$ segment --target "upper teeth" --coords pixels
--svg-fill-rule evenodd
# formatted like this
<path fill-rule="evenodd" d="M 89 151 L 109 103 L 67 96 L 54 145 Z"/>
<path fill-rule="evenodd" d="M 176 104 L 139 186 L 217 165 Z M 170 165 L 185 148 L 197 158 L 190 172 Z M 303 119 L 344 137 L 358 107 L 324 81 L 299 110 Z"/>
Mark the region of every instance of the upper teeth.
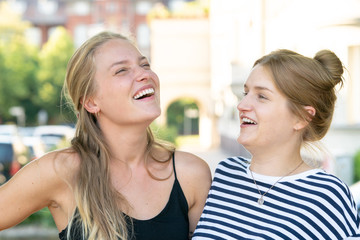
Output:
<path fill-rule="evenodd" d="M 152 88 L 147 89 L 143 90 L 137 94 L 132 98 L 137 99 L 138 99 L 143 96 L 148 94 L 152 94 L 154 93 L 154 89 Z"/>
<path fill-rule="evenodd" d="M 256 124 L 257 123 L 252 120 L 244 117 L 243 119 L 242 117 L 242 121 L 246 123 Z"/>

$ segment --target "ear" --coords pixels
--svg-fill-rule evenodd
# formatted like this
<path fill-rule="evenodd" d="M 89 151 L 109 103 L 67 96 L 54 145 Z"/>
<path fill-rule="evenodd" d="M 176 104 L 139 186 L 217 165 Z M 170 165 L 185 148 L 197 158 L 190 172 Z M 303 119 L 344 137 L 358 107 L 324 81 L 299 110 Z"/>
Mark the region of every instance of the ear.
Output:
<path fill-rule="evenodd" d="M 92 97 L 89 97 L 85 99 L 83 97 L 81 100 L 81 104 L 83 104 L 84 108 L 90 113 L 96 114 L 100 110 L 99 107 L 96 102 Z"/>
<path fill-rule="evenodd" d="M 299 119 L 294 126 L 294 130 L 297 131 L 298 131 L 306 127 L 312 120 L 312 118 L 308 117 L 305 118 L 307 119 Z M 315 108 L 311 106 L 304 106 L 304 108 L 310 116 L 315 116 L 316 112 Z"/>

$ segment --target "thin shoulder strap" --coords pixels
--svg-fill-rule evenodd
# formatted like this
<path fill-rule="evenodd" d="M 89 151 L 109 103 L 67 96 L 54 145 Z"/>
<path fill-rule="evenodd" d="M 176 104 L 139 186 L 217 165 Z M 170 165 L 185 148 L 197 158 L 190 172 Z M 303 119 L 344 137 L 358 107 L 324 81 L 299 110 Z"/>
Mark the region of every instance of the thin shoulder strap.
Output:
<path fill-rule="evenodd" d="M 177 179 L 176 171 L 175 164 L 175 150 L 172 155 L 174 156 L 172 156 L 173 164 L 173 168 L 175 179 Z"/>

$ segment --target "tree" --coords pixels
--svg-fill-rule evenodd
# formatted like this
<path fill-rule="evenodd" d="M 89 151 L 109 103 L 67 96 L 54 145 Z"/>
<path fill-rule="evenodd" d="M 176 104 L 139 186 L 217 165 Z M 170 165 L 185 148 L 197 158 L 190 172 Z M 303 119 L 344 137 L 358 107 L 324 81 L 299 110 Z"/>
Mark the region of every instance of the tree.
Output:
<path fill-rule="evenodd" d="M 12 39 L 14 35 L 19 36 L 23 36 L 24 33 L 26 29 L 30 26 L 30 22 L 23 21 L 21 20 L 21 16 L 13 11 L 12 10 L 9 6 L 7 2 L 0 2 L 0 33 L 1 31 L 0 39 L 4 42 L 10 42 Z"/>
<path fill-rule="evenodd" d="M 58 27 L 48 41 L 43 47 L 39 55 L 39 71 L 37 75 L 40 84 L 37 103 L 48 113 L 50 123 L 55 123 L 68 122 L 73 120 L 73 116 L 63 103 L 61 96 L 62 89 L 65 77 L 67 64 L 74 50 L 74 45 L 71 37 L 64 27 Z"/>
<path fill-rule="evenodd" d="M 35 120 L 37 109 L 32 103 L 34 96 L 36 96 L 36 81 L 35 74 L 37 70 L 37 48 L 27 43 L 24 32 L 30 25 L 29 23 L 22 21 L 19 15 L 11 11 L 7 4 L 3 2 L 0 5 L 0 88 L 0 116 L 3 121 L 15 120 L 13 116 L 10 115 L 9 110 L 11 107 L 18 106 L 22 106 L 25 110 L 28 120 L 33 121 Z"/>
<path fill-rule="evenodd" d="M 199 120 L 198 116 L 186 116 L 186 112 L 190 110 L 194 110 L 194 111 L 198 112 L 198 107 L 196 103 L 193 99 L 189 98 L 183 98 L 174 102 L 168 107 L 167 112 L 167 126 L 176 128 L 178 135 L 198 134 L 199 130 Z"/>

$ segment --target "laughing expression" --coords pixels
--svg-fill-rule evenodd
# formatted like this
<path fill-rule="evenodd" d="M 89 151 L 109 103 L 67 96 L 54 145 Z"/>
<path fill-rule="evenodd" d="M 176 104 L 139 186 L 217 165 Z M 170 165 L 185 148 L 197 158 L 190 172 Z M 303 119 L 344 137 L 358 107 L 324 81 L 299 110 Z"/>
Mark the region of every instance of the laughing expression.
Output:
<path fill-rule="evenodd" d="M 287 98 L 278 90 L 273 81 L 271 72 L 266 68 L 260 65 L 253 68 L 244 86 L 244 96 L 238 105 L 240 121 L 240 134 L 238 138 L 238 142 L 246 147 L 250 152 L 258 147 L 262 149 L 281 146 L 294 137 L 294 126 L 297 120 L 297 118 L 289 110 Z"/>
<path fill-rule="evenodd" d="M 95 79 L 97 88 L 94 99 L 95 102 L 101 111 L 101 116 L 99 121 L 110 121 L 119 124 L 129 124 L 136 123 L 151 122 L 160 115 L 159 86 L 159 80 L 157 75 L 151 70 L 149 62 L 129 41 L 120 39 L 108 41 L 98 49 L 95 55 L 96 67 Z"/>

